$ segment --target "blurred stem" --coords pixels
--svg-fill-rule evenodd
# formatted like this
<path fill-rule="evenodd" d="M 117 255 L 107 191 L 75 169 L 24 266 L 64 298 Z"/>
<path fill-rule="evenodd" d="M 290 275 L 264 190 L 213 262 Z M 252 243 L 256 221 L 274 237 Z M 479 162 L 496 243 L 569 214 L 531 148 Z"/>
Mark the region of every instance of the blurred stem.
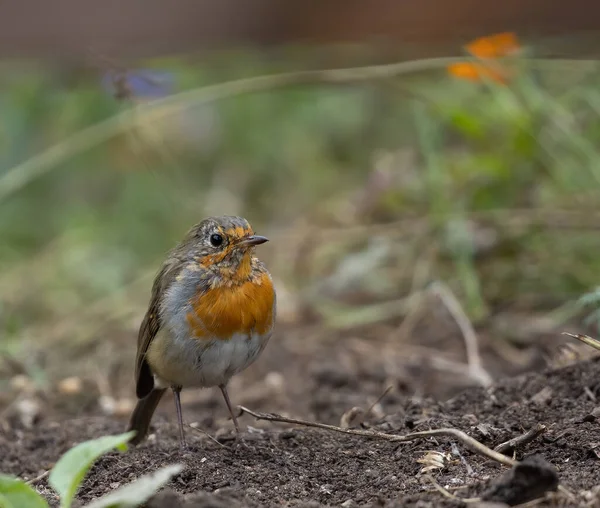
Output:
<path fill-rule="evenodd" d="M 550 119 L 550 124 L 547 128 L 548 142 L 542 144 L 543 149 L 552 157 L 560 161 L 560 149 L 568 149 L 571 153 L 576 154 L 582 159 L 583 165 L 596 185 L 600 184 L 600 170 L 597 163 L 597 151 L 593 143 L 579 131 L 579 126 L 573 114 L 558 101 L 540 88 L 534 91 L 538 95 L 537 100 L 543 100 L 546 108 L 548 121 Z M 569 179 L 561 171 L 561 176 L 564 184 L 569 185 Z M 590 100 L 589 104 L 594 110 L 594 104 Z"/>
<path fill-rule="evenodd" d="M 455 264 L 459 278 L 463 286 L 465 292 L 468 312 L 472 320 L 475 322 L 479 321 L 487 317 L 487 308 L 481 294 L 481 286 L 478 274 L 475 267 L 472 255 L 465 253 L 460 253 L 455 256 Z"/>
<path fill-rule="evenodd" d="M 453 193 L 451 182 L 443 158 L 442 126 L 434 121 L 428 113 L 425 104 L 413 100 L 413 109 L 420 150 L 424 160 L 426 180 L 430 206 L 430 219 L 444 231 L 450 218 L 454 221 L 458 221 L 463 228 L 465 224 L 466 215 Z M 473 251 L 468 230 L 465 235 L 458 235 L 463 241 L 459 240 L 451 249 L 458 276 L 463 288 L 466 299 L 466 308 L 470 316 L 474 320 L 482 319 L 486 314 L 486 307 L 481 294 L 480 284 L 473 258 Z"/>
<path fill-rule="evenodd" d="M 412 104 L 420 151 L 424 161 L 427 191 L 429 196 L 430 217 L 443 223 L 446 219 L 446 215 L 453 209 L 448 196 L 450 188 L 450 183 L 445 173 L 444 163 L 442 159 L 440 147 L 440 132 L 428 113 L 426 105 L 413 100 Z"/>

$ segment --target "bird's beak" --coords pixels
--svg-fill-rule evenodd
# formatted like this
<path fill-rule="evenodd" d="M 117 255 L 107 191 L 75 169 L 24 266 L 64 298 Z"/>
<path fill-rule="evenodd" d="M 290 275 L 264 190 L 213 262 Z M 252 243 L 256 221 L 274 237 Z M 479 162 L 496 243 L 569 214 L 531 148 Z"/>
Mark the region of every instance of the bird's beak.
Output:
<path fill-rule="evenodd" d="M 253 235 L 245 237 L 238 242 L 238 246 L 245 247 L 249 247 L 259 245 L 264 243 L 268 241 L 267 237 L 256 235 Z"/>

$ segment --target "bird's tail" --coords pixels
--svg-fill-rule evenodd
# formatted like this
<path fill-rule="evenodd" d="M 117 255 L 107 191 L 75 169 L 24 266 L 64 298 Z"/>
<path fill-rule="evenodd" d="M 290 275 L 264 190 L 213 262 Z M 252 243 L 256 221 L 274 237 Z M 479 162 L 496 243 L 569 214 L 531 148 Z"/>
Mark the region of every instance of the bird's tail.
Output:
<path fill-rule="evenodd" d="M 164 389 L 153 389 L 145 398 L 138 400 L 137 404 L 131 416 L 129 424 L 128 431 L 135 430 L 136 434 L 129 443 L 136 445 L 143 441 L 148 433 L 151 420 L 157 406 L 166 390 Z"/>

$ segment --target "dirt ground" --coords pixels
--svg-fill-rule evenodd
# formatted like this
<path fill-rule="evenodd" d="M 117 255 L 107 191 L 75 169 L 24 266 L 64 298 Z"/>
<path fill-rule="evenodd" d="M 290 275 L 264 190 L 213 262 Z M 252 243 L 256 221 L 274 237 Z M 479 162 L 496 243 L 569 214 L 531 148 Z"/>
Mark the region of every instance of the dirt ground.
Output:
<path fill-rule="evenodd" d="M 571 355 L 567 361 L 557 353 L 566 339 L 557 331 L 540 333 L 530 345 L 510 346 L 478 329 L 483 366 L 495 381 L 491 386 L 477 386 L 481 379 L 467 372 L 463 336 L 449 316 L 437 311 L 414 324 L 409 335 L 398 333 L 400 322 L 349 331 L 280 327 L 260 360 L 231 383 L 230 393 L 234 402 L 256 410 L 337 425 L 343 420 L 355 428 L 398 434 L 448 427 L 462 430 L 491 449 L 542 423 L 547 431 L 530 442 L 507 452 L 525 463 L 513 470 L 471 451 L 454 437 L 436 437 L 400 443 L 286 424 L 258 421 L 246 413 L 239 418 L 244 432 L 236 439 L 218 390 L 184 391 L 184 420 L 203 430 L 186 427 L 189 450 L 180 452 L 172 398 L 167 396 L 159 408 L 149 440 L 125 453 L 112 453 L 97 461 L 77 497 L 82 504 L 159 467 L 174 463 L 184 463 L 185 469 L 147 505 L 154 508 L 264 506 L 386 506 L 442 507 L 463 505 L 461 498 L 478 497 L 499 503 L 492 506 L 516 505 L 542 495 L 537 506 L 600 506 L 600 408 L 600 359 L 583 349 L 584 360 Z M 102 382 L 86 377 L 77 358 L 62 367 L 63 374 L 79 375 L 84 387 L 67 392 L 56 389 L 27 395 L 39 410 L 25 419 L 22 393 L 11 395 L 0 410 L 0 471 L 31 479 L 43 474 L 68 449 L 79 441 L 124 431 L 129 407 L 106 413 L 107 392 L 121 405 L 134 392 L 131 380 L 135 337 L 115 338 L 114 350 L 88 348 L 80 354 L 101 366 L 107 357 L 115 359 Z M 55 507 L 58 501 L 42 477 L 34 483 Z M 355 420 L 349 417 L 354 406 L 363 410 Z M 443 461 L 426 473 L 422 469 L 432 465 L 431 458 Z M 444 496 L 431 481 L 447 489 Z M 421 460 L 429 453 L 430 462 Z"/>

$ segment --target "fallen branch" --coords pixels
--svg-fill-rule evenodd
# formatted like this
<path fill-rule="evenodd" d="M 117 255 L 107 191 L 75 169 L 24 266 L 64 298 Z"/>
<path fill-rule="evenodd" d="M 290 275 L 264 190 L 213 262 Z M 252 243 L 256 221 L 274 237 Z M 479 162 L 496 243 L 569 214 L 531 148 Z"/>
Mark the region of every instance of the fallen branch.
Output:
<path fill-rule="evenodd" d="M 494 448 L 494 451 L 501 453 L 509 453 L 518 447 L 527 444 L 535 439 L 546 431 L 547 429 L 545 425 L 538 423 L 538 424 L 525 433 L 500 444 Z"/>
<path fill-rule="evenodd" d="M 434 429 L 427 431 L 416 432 L 404 435 L 396 435 L 376 431 L 355 429 L 347 429 L 332 425 L 286 417 L 272 413 L 259 413 L 242 406 L 238 406 L 241 412 L 249 414 L 258 420 L 293 424 L 322 429 L 329 431 L 375 439 L 385 440 L 391 442 L 407 442 L 434 436 L 443 436 L 452 437 L 461 442 L 473 452 L 491 459 L 509 467 L 515 466 L 518 462 L 487 447 L 465 433 L 457 429 L 451 428 Z"/>

